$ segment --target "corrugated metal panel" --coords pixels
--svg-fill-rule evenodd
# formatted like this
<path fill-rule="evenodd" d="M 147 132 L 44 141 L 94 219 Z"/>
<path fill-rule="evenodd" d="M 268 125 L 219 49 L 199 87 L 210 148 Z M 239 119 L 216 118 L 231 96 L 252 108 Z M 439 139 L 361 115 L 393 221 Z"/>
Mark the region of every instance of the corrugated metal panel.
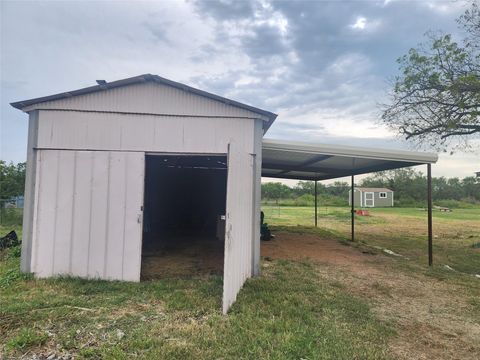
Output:
<path fill-rule="evenodd" d="M 435 154 L 398 150 L 366 148 L 334 145 L 306 143 L 263 139 L 263 167 L 265 176 L 280 178 L 315 180 L 323 180 L 368 173 L 436 162 L 439 157 Z M 270 170 L 285 170 L 279 173 L 274 173 Z"/>
<path fill-rule="evenodd" d="M 262 142 L 263 134 L 261 121 L 257 120 L 255 124 L 254 135 L 254 151 L 255 157 L 253 182 L 254 190 L 253 194 L 254 198 L 253 211 L 252 217 L 253 215 L 252 258 L 252 275 L 256 276 L 260 275 L 260 228 L 261 196 L 261 184 L 262 162 Z"/>
<path fill-rule="evenodd" d="M 224 270 L 223 313 L 226 313 L 235 300 L 238 293 L 247 278 L 251 277 L 252 269 L 252 230 L 253 232 L 252 209 L 254 208 L 252 192 L 253 194 L 254 158 L 251 154 L 242 151 L 242 145 L 232 141 L 229 145 L 228 160 L 227 201 Z"/>
<path fill-rule="evenodd" d="M 44 102 L 26 107 L 22 111 L 29 111 L 35 109 L 48 109 L 115 112 L 153 114 L 187 115 L 194 116 L 213 116 L 259 118 L 267 121 L 269 117 L 257 113 L 198 95 L 187 91 L 157 83 L 148 82 L 141 84 L 135 84 L 103 91 L 81 95 L 59 100 Z"/>
<path fill-rule="evenodd" d="M 122 208 L 113 194 L 125 191 L 129 197 L 131 185 L 125 182 L 118 183 L 111 181 L 141 175 L 142 179 L 130 180 L 143 183 L 143 168 L 135 170 L 130 164 L 126 177 L 119 176 L 124 169 L 115 154 L 121 157 L 139 152 L 173 153 L 227 153 L 230 143 L 229 180 L 227 199 L 227 231 L 229 235 L 225 250 L 225 264 L 223 310 L 227 311 L 245 281 L 259 266 L 259 210 L 262 121 L 239 118 L 213 117 L 187 117 L 41 110 L 38 134 L 38 149 L 43 154 L 53 154 L 67 150 L 75 153 L 75 180 L 72 210 L 66 214 L 74 214 L 73 218 L 85 219 L 81 225 L 73 221 L 69 247 L 71 254 L 68 273 L 79 276 L 131 280 L 138 280 L 141 257 L 141 241 L 130 236 L 122 246 L 117 242 L 121 230 L 112 225 L 120 223 L 123 208 L 129 218 L 135 215 L 127 213 L 135 206 Z M 53 222 L 55 215 L 55 206 L 45 195 L 56 199 L 57 193 L 47 193 L 56 189 L 57 179 L 44 173 L 57 174 L 59 161 L 49 157 L 47 165 L 43 164 L 41 179 L 46 182 L 39 193 L 39 216 Z M 42 252 L 37 254 L 36 268 L 41 276 L 50 276 L 56 273 L 46 265 L 53 259 L 53 244 L 42 235 L 47 234 L 54 239 L 56 228 L 52 229 L 40 218 L 38 222 L 41 226 L 38 238 L 42 245 L 35 247 Z M 125 237 L 131 231 L 135 232 L 136 224 L 130 223 L 122 231 Z M 120 275 L 118 258 L 122 259 L 124 273 Z"/>
<path fill-rule="evenodd" d="M 38 111 L 34 111 L 29 115 L 28 133 L 27 156 L 25 191 L 23 219 L 22 244 L 21 265 L 21 270 L 24 272 L 31 272 L 32 241 L 32 229 L 35 201 L 35 190 L 36 168 L 36 151 L 33 149 L 37 147 L 38 123 Z"/>
<path fill-rule="evenodd" d="M 144 153 L 140 152 L 75 151 L 57 150 L 39 150 L 37 164 L 36 205 L 33 242 L 35 251 L 33 258 L 32 271 L 39 277 L 47 277 L 57 275 L 68 275 L 95 278 L 140 281 L 141 238 L 142 234 L 141 208 L 143 201 Z"/>
<path fill-rule="evenodd" d="M 268 150 L 268 156 L 274 158 L 279 157 L 282 162 L 293 161 L 301 153 L 313 155 L 321 154 L 326 155 L 331 155 L 337 157 L 368 159 L 377 160 L 410 162 L 419 164 L 434 163 L 438 160 L 438 155 L 434 153 L 406 151 L 404 150 L 397 150 L 378 148 L 369 148 L 340 145 L 322 144 L 314 143 L 296 142 L 280 140 L 264 139 L 263 142 L 264 158 Z"/>
<path fill-rule="evenodd" d="M 206 118 L 142 115 L 130 115 L 57 111 L 40 111 L 40 123 L 38 133 L 38 147 L 55 149 L 137 151 L 154 152 L 180 152 L 226 153 L 228 144 L 231 139 L 240 139 L 245 145 L 244 151 L 253 153 L 253 133 L 254 121 L 240 118 Z"/>

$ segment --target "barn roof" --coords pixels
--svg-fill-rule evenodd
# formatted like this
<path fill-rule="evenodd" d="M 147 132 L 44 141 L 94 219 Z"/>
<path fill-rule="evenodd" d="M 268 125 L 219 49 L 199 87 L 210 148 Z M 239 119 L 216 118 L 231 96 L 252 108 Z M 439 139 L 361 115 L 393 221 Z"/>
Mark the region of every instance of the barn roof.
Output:
<path fill-rule="evenodd" d="M 364 192 L 393 192 L 393 190 L 387 188 L 377 187 L 356 187 L 354 188 Z"/>
<path fill-rule="evenodd" d="M 70 98 L 76 96 L 94 93 L 135 84 L 140 84 L 148 82 L 158 83 L 182 90 L 229 105 L 256 113 L 267 118 L 264 128 L 268 129 L 275 120 L 277 116 L 277 114 L 242 103 L 208 92 L 177 82 L 156 75 L 148 74 L 144 74 L 138 76 L 110 82 L 98 81 L 98 85 L 88 87 L 80 89 L 42 97 L 14 102 L 10 104 L 16 108 L 21 110 L 29 106 L 41 103 Z"/>
<path fill-rule="evenodd" d="M 262 146 L 262 176 L 267 177 L 303 180 L 323 180 L 393 169 L 418 165 L 435 163 L 438 159 L 437 154 L 399 150 L 357 147 L 349 146 L 285 141 L 281 140 L 264 139 Z"/>

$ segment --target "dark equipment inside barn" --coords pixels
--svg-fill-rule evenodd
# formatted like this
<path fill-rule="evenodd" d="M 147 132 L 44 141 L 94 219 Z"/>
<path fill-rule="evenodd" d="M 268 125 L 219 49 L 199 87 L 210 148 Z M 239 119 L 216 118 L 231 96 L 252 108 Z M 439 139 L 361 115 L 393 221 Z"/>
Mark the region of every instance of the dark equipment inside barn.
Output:
<path fill-rule="evenodd" d="M 264 213 L 265 212 L 261 211 L 261 240 L 265 241 L 269 241 L 270 240 L 274 237 L 271 233 L 271 231 L 268 226 L 268 224 L 264 222 Z"/>

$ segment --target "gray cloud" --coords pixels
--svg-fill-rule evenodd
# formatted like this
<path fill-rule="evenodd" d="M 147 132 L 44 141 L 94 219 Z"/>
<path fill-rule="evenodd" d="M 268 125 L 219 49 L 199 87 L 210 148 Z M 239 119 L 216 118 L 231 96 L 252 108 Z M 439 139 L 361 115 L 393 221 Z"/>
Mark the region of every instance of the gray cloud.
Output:
<path fill-rule="evenodd" d="M 244 18 L 249 18 L 253 16 L 255 3 L 250 1 L 222 0 L 220 1 L 193 1 L 193 3 L 197 9 L 200 14 L 212 16 L 214 19 L 223 21 L 227 20 Z"/>
<path fill-rule="evenodd" d="M 19 161 L 25 157 L 26 135 L 26 116 L 8 106 L 9 102 L 73 89 L 94 84 L 95 79 L 113 80 L 148 72 L 153 73 L 279 113 L 280 117 L 267 135 L 288 139 L 367 144 L 377 143 L 381 146 L 402 147 L 406 144 L 390 134 L 370 136 L 378 129 L 378 112 L 376 104 L 382 101 L 387 87 L 385 79 L 394 75 L 397 70 L 396 59 L 422 40 L 425 31 L 440 29 L 455 34 L 457 30 L 454 19 L 463 10 L 461 2 L 385 1 L 221 1 L 150 2 L 2 2 L 1 33 L 1 158 Z M 338 135 L 344 128 L 346 134 L 352 128 L 363 128 L 365 140 Z"/>

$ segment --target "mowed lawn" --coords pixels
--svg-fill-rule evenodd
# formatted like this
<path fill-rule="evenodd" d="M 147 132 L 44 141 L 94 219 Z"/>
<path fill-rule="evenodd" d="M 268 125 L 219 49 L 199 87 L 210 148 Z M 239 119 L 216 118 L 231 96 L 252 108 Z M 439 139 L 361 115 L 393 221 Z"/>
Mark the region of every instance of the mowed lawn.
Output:
<path fill-rule="evenodd" d="M 374 208 L 368 210 L 371 216 L 355 216 L 355 223 L 356 240 L 364 244 L 386 248 L 403 255 L 411 260 L 420 264 L 428 263 L 427 242 L 427 213 L 424 209 L 414 208 Z M 433 211 L 433 248 L 434 264 L 439 265 L 447 265 L 459 271 L 474 274 L 480 274 L 480 249 L 471 248 L 476 244 L 480 244 L 480 208 L 472 209 L 454 209 L 450 212 Z M 314 226 L 314 207 L 281 207 L 268 205 L 261 207 L 265 214 L 265 222 L 275 226 Z M 331 231 L 341 238 L 350 239 L 350 207 L 318 207 L 318 228 Z"/>
<path fill-rule="evenodd" d="M 333 257 L 337 248 L 341 257 L 344 251 L 349 257 L 339 264 L 308 258 L 263 256 L 262 277 L 247 280 L 228 316 L 221 315 L 222 278 L 217 276 L 161 279 L 135 283 L 95 281 L 67 278 L 37 280 L 19 272 L 19 249 L 0 250 L 0 358 L 36 358 L 127 359 L 403 359 L 437 358 L 479 359 L 480 350 L 480 280 L 473 275 L 480 272 L 480 252 L 471 245 L 480 241 L 480 210 L 456 210 L 448 214 L 434 213 L 435 244 L 434 251 L 435 266 L 430 270 L 426 265 L 426 213 L 415 209 L 374 209 L 369 217 L 357 217 L 358 243 L 348 243 L 349 217 L 348 208 L 320 208 L 319 229 L 313 229 L 313 208 L 264 207 L 267 222 L 272 224 L 276 238 L 267 246 L 275 246 L 289 239 L 311 247 L 322 246 L 328 240 Z M 388 255 L 374 246 L 398 252 L 402 257 Z M 12 227 L 0 227 L 1 235 Z M 445 269 L 447 263 L 457 271 Z"/>

